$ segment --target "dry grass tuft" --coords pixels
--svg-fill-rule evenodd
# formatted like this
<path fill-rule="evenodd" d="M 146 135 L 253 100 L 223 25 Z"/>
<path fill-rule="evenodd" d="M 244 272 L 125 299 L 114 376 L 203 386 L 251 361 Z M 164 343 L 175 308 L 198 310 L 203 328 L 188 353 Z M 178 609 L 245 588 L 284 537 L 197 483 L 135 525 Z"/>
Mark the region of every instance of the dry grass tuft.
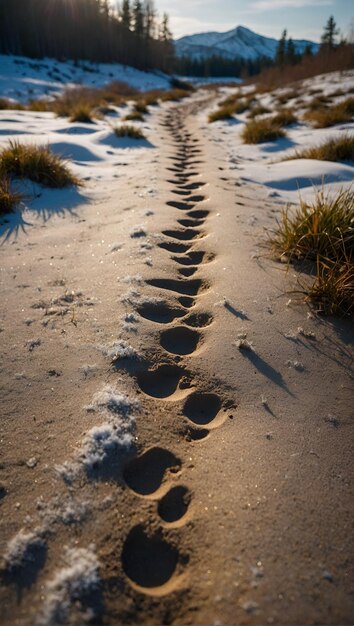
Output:
<path fill-rule="evenodd" d="M 294 111 L 290 108 L 283 108 L 285 109 L 280 109 L 273 119 L 275 123 L 282 127 L 287 126 L 288 126 L 297 122 L 297 118 L 294 113 Z"/>
<path fill-rule="evenodd" d="M 143 114 L 138 111 L 134 110 L 124 116 L 124 120 L 127 121 L 144 121 L 144 117 Z"/>
<path fill-rule="evenodd" d="M 321 190 L 317 192 L 314 203 L 308 204 L 301 199 L 299 208 L 294 212 L 287 208 L 282 212 L 281 219 L 273 236 L 270 240 L 270 244 L 274 251 L 286 257 L 290 260 L 297 259 L 311 262 L 315 273 L 315 280 L 306 290 L 307 298 L 316 305 L 318 311 L 328 314 L 338 314 L 348 316 L 354 316 L 354 265 L 353 261 L 354 241 L 354 193 L 350 190 L 342 191 L 333 197 Z"/>
<path fill-rule="evenodd" d="M 249 144 L 256 144 L 270 141 L 274 141 L 278 139 L 287 136 L 285 132 L 277 122 L 272 117 L 266 118 L 257 120 L 257 119 L 252 120 L 247 123 L 244 128 L 241 135 L 244 143 Z"/>
<path fill-rule="evenodd" d="M 23 144 L 17 141 L 10 141 L 8 147 L 4 148 L 0 153 L 0 175 L 12 178 L 26 178 L 45 186 L 60 188 L 72 185 L 78 185 L 80 180 L 73 174 L 62 159 L 51 151 L 48 147 L 31 144 Z"/>
<path fill-rule="evenodd" d="M 253 106 L 248 115 L 248 118 L 253 119 L 258 116 L 261 115 L 266 114 L 271 112 L 270 109 L 262 105 L 258 104 L 258 105 Z"/>
<path fill-rule="evenodd" d="M 326 128 L 341 123 L 351 122 L 354 114 L 354 98 L 351 97 L 339 103 L 330 107 L 323 106 L 317 109 L 309 109 L 304 115 L 304 119 L 311 122 L 315 128 Z"/>
<path fill-rule="evenodd" d="M 114 132 L 116 136 L 121 138 L 123 137 L 127 137 L 135 139 L 145 139 L 145 136 L 141 130 L 131 125 L 121 125 L 123 126 L 118 126 L 114 128 Z"/>
<path fill-rule="evenodd" d="M 317 146 L 300 151 L 296 151 L 294 155 L 286 157 L 284 160 L 302 159 L 314 159 L 334 162 L 347 161 L 354 161 L 354 135 L 352 136 L 346 134 L 327 141 Z"/>
<path fill-rule="evenodd" d="M 233 119 L 234 111 L 234 105 L 228 105 L 222 106 L 222 107 L 215 111 L 209 114 L 208 118 L 208 122 L 211 123 L 218 121 L 225 120 Z"/>
<path fill-rule="evenodd" d="M 69 120 L 72 123 L 77 122 L 84 123 L 88 123 L 92 124 L 93 122 L 92 110 L 90 105 L 85 104 L 81 104 L 75 107 L 74 107 L 71 113 Z"/>
<path fill-rule="evenodd" d="M 0 215 L 8 213 L 12 211 L 23 198 L 23 195 L 19 192 L 13 191 L 11 188 L 11 178 L 4 174 L 0 176 Z"/>

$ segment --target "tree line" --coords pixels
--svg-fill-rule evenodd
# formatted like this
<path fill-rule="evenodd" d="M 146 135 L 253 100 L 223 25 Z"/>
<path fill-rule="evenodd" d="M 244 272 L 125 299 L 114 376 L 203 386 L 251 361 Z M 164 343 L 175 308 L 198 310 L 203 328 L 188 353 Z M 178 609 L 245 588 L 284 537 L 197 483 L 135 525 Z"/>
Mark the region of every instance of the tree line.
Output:
<path fill-rule="evenodd" d="M 334 52 L 339 51 L 343 59 L 343 48 L 352 48 L 351 44 L 346 43 L 344 39 L 339 40 L 340 33 L 333 16 L 331 16 L 324 27 L 320 47 L 317 53 L 313 52 L 311 44 L 306 45 L 302 52 L 298 51 L 292 38 L 288 37 L 287 30 L 284 30 L 278 42 L 274 58 L 263 56 L 253 59 L 226 59 L 218 54 L 205 58 L 193 58 L 185 56 L 176 59 L 174 67 L 176 72 L 189 76 L 235 77 L 246 78 L 258 75 L 267 69 L 274 68 L 284 68 L 304 64 L 315 57 L 323 58 L 334 57 Z M 346 58 L 350 59 L 350 50 L 345 50 Z"/>
<path fill-rule="evenodd" d="M 173 66 L 174 55 L 172 38 L 166 13 L 160 20 L 152 0 L 124 0 L 114 8 L 108 0 L 0 0 L 0 53 L 26 56 L 36 58 L 50 57 L 60 59 L 87 60 L 95 62 L 117 62 L 145 70 L 154 69 L 170 72 Z"/>

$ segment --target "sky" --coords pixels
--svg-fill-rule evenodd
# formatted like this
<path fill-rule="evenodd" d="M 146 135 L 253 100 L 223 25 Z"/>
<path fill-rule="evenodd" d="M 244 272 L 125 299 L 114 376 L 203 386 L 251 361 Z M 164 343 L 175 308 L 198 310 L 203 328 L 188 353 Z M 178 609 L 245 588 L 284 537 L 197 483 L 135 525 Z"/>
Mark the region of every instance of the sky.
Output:
<path fill-rule="evenodd" d="M 354 31 L 354 8 L 352 0 L 155 0 L 156 8 L 160 14 L 167 12 L 170 18 L 170 27 L 175 38 L 194 33 L 212 31 L 224 32 L 232 29 L 238 25 L 245 26 L 259 34 L 279 39 L 283 30 L 287 28 L 289 37 L 307 39 L 314 41 L 319 41 L 325 24 L 331 14 L 344 35 L 348 37 L 351 27 Z"/>

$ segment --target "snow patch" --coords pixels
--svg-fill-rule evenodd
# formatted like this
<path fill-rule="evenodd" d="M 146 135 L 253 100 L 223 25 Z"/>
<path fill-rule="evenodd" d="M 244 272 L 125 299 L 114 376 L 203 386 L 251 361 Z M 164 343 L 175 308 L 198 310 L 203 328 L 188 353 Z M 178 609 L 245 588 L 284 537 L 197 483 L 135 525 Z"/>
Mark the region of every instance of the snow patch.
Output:
<path fill-rule="evenodd" d="M 22 528 L 9 542 L 4 557 L 7 569 L 10 571 L 15 569 L 22 568 L 36 560 L 36 553 L 38 550 L 45 549 L 46 543 L 42 535 L 44 531 L 40 528 L 28 533 Z"/>
<path fill-rule="evenodd" d="M 76 623 L 86 624 L 98 617 L 97 597 L 100 589 L 99 562 L 92 546 L 88 548 L 66 548 L 63 559 L 65 565 L 56 572 L 52 580 L 46 584 L 44 594 L 45 599 L 42 614 L 38 623 L 46 626 L 59 624 Z"/>

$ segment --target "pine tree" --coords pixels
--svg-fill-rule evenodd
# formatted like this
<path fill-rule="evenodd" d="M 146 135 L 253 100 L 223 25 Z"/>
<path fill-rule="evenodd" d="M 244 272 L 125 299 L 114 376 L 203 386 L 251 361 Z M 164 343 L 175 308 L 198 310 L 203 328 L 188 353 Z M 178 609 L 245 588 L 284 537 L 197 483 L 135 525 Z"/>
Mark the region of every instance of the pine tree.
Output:
<path fill-rule="evenodd" d="M 159 35 L 160 40 L 164 42 L 168 42 L 172 41 L 172 34 L 169 28 L 169 19 L 168 15 L 164 12 L 160 28 L 160 37 Z"/>
<path fill-rule="evenodd" d="M 289 39 L 286 46 L 285 59 L 286 63 L 293 65 L 298 61 L 298 55 L 297 55 L 295 46 L 293 41 L 291 37 Z"/>
<path fill-rule="evenodd" d="M 123 26 L 125 26 L 129 31 L 131 27 L 131 22 L 132 20 L 130 4 L 129 0 L 123 0 L 121 9 L 120 14 L 121 22 Z"/>
<path fill-rule="evenodd" d="M 144 34 L 147 39 L 153 38 L 155 33 L 155 24 L 156 12 L 153 0 L 144 0 L 143 9 Z"/>
<path fill-rule="evenodd" d="M 276 65 L 280 66 L 284 65 L 286 52 L 286 44 L 287 32 L 286 28 L 283 32 L 281 37 L 278 43 L 276 51 L 275 60 Z"/>
<path fill-rule="evenodd" d="M 336 46 L 336 39 L 339 34 L 339 29 L 338 29 L 333 16 L 330 16 L 324 28 L 324 31 L 321 39 L 321 43 L 323 48 L 332 49 Z"/>
<path fill-rule="evenodd" d="M 144 19 L 142 7 L 140 0 L 135 0 L 132 11 L 133 15 L 134 31 L 136 35 L 140 37 L 143 35 L 144 29 Z"/>

